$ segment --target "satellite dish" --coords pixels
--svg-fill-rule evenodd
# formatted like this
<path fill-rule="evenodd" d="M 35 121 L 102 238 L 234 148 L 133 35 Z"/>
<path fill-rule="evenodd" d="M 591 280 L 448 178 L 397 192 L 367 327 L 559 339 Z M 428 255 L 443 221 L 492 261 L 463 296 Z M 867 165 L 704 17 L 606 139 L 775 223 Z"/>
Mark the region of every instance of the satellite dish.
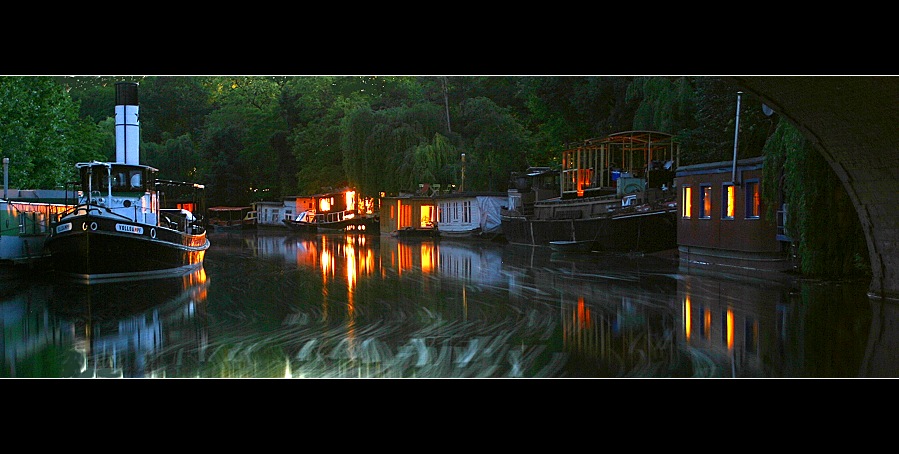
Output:
<path fill-rule="evenodd" d="M 770 117 L 774 112 L 775 111 L 765 104 L 762 104 L 762 110 L 765 116 L 769 116 Z"/>

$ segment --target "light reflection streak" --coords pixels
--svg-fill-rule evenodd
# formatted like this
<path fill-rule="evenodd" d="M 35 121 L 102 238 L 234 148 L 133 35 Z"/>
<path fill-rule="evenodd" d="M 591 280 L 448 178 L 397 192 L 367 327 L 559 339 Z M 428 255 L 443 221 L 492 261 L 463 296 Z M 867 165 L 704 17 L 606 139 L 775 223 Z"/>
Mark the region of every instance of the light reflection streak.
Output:
<path fill-rule="evenodd" d="M 355 312 L 355 300 L 354 302 L 355 286 L 357 273 L 355 249 L 353 245 L 351 237 L 347 237 L 344 246 L 344 257 L 346 261 L 347 291 L 347 334 L 348 348 L 351 354 L 350 357 L 355 359 L 356 343 L 356 334 L 355 329 L 356 325 Z"/>
<path fill-rule="evenodd" d="M 72 349 L 79 359 L 77 368 L 65 376 L 94 378 L 135 377 L 163 377 L 156 369 L 156 359 L 169 348 L 170 332 L 176 331 L 186 324 L 193 324 L 204 317 L 208 292 L 208 280 L 204 267 L 180 277 L 96 284 L 90 286 L 60 283 L 54 288 L 58 293 L 56 300 L 66 301 L 65 305 L 53 308 L 56 315 L 66 320 L 75 328 Z M 208 332 L 202 328 L 189 331 L 192 337 L 174 336 L 180 341 L 192 342 L 191 347 L 197 351 L 202 351 L 208 343 Z"/>

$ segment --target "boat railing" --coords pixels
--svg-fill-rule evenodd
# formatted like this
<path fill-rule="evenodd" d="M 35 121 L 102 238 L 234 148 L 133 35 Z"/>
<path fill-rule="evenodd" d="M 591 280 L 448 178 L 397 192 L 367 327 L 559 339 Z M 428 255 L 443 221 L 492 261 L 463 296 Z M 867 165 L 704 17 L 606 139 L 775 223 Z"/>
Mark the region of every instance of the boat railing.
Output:
<path fill-rule="evenodd" d="M 18 230 L 18 234 L 23 235 L 46 235 L 51 227 L 54 217 L 63 212 L 68 208 L 66 205 L 53 203 L 18 201 L 8 201 L 9 206 L 14 210 L 16 222 L 10 230 Z M 5 229 L 4 233 L 8 233 Z"/>

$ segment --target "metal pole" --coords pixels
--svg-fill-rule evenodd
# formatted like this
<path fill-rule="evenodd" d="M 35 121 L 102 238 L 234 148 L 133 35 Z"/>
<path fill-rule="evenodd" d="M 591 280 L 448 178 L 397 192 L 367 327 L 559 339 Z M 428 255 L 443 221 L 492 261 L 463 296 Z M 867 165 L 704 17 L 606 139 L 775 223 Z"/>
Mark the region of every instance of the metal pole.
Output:
<path fill-rule="evenodd" d="M 461 153 L 461 161 L 462 165 L 461 170 L 461 182 L 459 192 L 464 192 L 465 172 L 465 153 Z"/>
<path fill-rule="evenodd" d="M 4 199 L 8 199 L 8 172 L 9 158 L 4 156 L 3 161 L 4 186 Z"/>
<path fill-rule="evenodd" d="M 734 143 L 733 159 L 732 180 L 733 184 L 737 184 L 736 175 L 737 162 L 738 144 L 738 140 L 740 125 L 740 105 L 742 92 L 738 91 L 737 95 L 736 116 L 735 134 Z"/>

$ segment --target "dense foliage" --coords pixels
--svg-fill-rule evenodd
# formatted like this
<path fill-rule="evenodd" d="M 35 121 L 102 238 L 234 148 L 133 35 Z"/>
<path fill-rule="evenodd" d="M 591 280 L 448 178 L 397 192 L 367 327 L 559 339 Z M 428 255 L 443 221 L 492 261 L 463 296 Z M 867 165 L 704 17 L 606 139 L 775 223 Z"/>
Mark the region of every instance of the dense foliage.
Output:
<path fill-rule="evenodd" d="M 674 134 L 681 143 L 680 165 L 733 159 L 738 88 L 727 79 L 711 77 L 537 76 L 446 77 L 396 76 L 199 77 L 154 76 L 150 77 L 0 77 L 0 154 L 11 159 L 10 183 L 13 188 L 56 188 L 73 179 L 75 161 L 114 159 L 114 82 L 131 80 L 140 83 L 141 163 L 160 168 L 160 178 L 206 183 L 210 205 L 242 205 L 350 185 L 367 197 L 415 191 L 423 182 L 483 191 L 505 191 L 509 173 L 531 166 L 558 166 L 559 152 L 569 144 L 625 130 L 656 130 Z M 766 170 L 784 170 L 794 231 L 801 242 L 804 269 L 811 273 L 857 269 L 856 258 L 866 256 L 855 213 L 835 177 L 814 151 L 796 141 L 802 138 L 772 117 L 764 116 L 760 101 L 743 94 L 740 113 L 739 158 L 766 155 Z M 780 205 L 774 192 L 766 193 L 766 206 Z M 837 242 L 833 239 L 857 233 L 858 242 Z M 812 232 L 815 224 L 830 226 L 826 232 Z M 836 211 L 838 222 L 822 222 Z"/>
<path fill-rule="evenodd" d="M 788 235 L 798 243 L 798 252 L 802 272 L 807 275 L 829 278 L 870 274 L 867 246 L 864 234 L 853 205 L 841 183 L 825 160 L 801 134 L 797 129 L 785 121 L 780 120 L 765 146 L 765 160 L 763 193 L 768 209 L 767 217 L 773 218 L 775 210 L 780 207 L 780 193 L 784 194 L 782 202 L 789 208 L 785 225 Z"/>

